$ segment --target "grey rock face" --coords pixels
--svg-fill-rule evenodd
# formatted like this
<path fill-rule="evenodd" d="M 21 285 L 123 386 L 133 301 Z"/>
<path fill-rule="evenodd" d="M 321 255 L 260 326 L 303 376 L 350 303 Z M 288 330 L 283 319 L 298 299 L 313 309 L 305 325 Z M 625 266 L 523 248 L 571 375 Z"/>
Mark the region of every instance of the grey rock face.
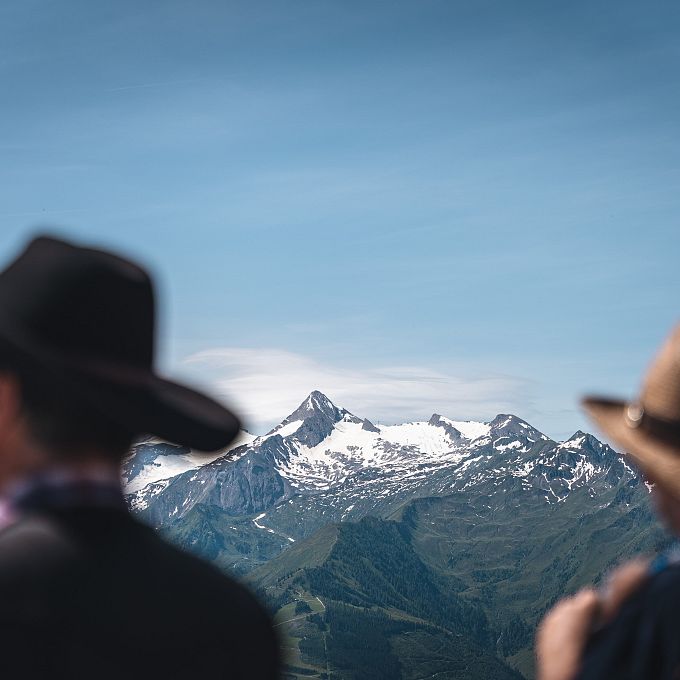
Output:
<path fill-rule="evenodd" d="M 367 419 L 363 419 L 362 424 L 362 429 L 366 431 L 377 433 L 381 431 Z"/>
<path fill-rule="evenodd" d="M 440 427 L 446 432 L 454 443 L 460 443 L 465 439 L 460 431 L 458 430 L 444 419 L 438 414 L 433 414 L 428 422 L 429 425 Z"/>
<path fill-rule="evenodd" d="M 249 515 L 264 511 L 285 497 L 289 488 L 286 482 L 271 465 L 267 456 L 258 451 L 242 458 L 232 466 L 223 469 L 210 480 L 214 482 L 209 497 L 209 502 L 222 508 L 231 515 Z"/>
<path fill-rule="evenodd" d="M 264 447 L 250 451 L 233 462 L 229 460 L 219 460 L 195 470 L 188 471 L 172 479 L 169 485 L 158 494 L 141 513 L 146 520 L 154 526 L 160 526 L 170 520 L 174 522 L 196 506 L 202 504 L 219 507 L 225 513 L 236 516 L 246 516 L 264 511 L 291 494 L 290 484 L 277 471 L 276 464 L 285 454 L 282 437 L 273 437 Z"/>

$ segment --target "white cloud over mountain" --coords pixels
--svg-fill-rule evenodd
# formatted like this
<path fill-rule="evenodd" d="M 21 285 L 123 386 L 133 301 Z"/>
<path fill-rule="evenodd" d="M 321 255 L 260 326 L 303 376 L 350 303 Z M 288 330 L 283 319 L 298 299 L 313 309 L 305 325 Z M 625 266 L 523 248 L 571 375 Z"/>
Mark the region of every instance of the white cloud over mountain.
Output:
<path fill-rule="evenodd" d="M 244 419 L 246 426 L 257 432 L 265 431 L 291 412 L 310 391 L 317 389 L 328 395 L 335 403 L 376 422 L 393 423 L 428 418 L 434 411 L 458 419 L 489 419 L 500 412 L 526 412 L 529 400 L 529 382 L 521 378 L 490 372 L 473 375 L 470 367 L 450 367 L 436 369 L 428 366 L 377 366 L 369 368 L 348 367 L 319 361 L 310 357 L 281 349 L 267 348 L 218 347 L 198 352 L 186 358 L 183 363 L 190 374 L 212 388 L 214 394 L 234 407 Z"/>

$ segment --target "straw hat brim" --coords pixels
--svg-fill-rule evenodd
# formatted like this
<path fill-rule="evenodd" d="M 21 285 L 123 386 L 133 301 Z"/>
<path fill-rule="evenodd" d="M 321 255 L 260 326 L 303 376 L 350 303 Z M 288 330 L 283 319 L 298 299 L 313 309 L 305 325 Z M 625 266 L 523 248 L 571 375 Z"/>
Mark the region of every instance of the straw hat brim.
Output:
<path fill-rule="evenodd" d="M 634 405 L 626 401 L 596 397 L 585 397 L 582 402 L 584 409 L 602 432 L 606 435 L 620 448 L 622 453 L 636 465 L 651 482 L 657 483 L 680 499 L 680 441 L 675 445 L 651 434 L 641 428 L 632 426 L 626 414 L 629 407 Z"/>

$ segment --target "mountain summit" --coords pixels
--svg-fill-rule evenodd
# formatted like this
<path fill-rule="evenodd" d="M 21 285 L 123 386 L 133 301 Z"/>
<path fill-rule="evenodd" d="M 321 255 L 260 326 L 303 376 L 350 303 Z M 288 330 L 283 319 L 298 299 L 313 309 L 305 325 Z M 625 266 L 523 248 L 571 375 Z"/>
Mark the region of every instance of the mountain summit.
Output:
<path fill-rule="evenodd" d="M 286 420 L 302 419 L 303 420 L 313 415 L 322 415 L 336 422 L 342 418 L 342 412 L 324 393 L 314 389 L 300 405 Z"/>
<path fill-rule="evenodd" d="M 357 422 L 362 422 L 344 409 L 339 409 L 326 395 L 316 390 L 309 394 L 296 410 L 283 420 L 281 424 L 269 432 L 266 436 L 278 435 L 282 437 L 294 436 L 297 441 L 309 447 L 313 447 L 320 443 L 332 433 L 335 424 L 345 419 Z"/>
<path fill-rule="evenodd" d="M 130 504 L 156 525 L 178 520 L 192 512 L 192 508 L 212 504 L 232 516 L 265 512 L 272 526 L 258 518 L 256 527 L 265 526 L 286 541 L 297 540 L 327 522 L 361 518 L 368 514 L 386 517 L 411 498 L 473 492 L 509 508 L 526 501 L 557 504 L 582 487 L 593 496 L 600 485 L 611 488 L 625 481 L 633 483 L 634 474 L 609 447 L 590 435 L 579 432 L 563 443 L 555 442 L 514 414 L 500 414 L 488 422 L 454 420 L 435 413 L 429 420 L 377 426 L 334 404 L 326 395 L 316 389 L 279 425 L 266 434 L 245 442 L 236 452 L 237 457 L 218 458 L 207 465 L 178 474 L 145 487 L 138 483 L 130 488 Z M 143 449 L 138 452 L 140 464 L 157 467 L 158 457 L 148 463 Z"/>

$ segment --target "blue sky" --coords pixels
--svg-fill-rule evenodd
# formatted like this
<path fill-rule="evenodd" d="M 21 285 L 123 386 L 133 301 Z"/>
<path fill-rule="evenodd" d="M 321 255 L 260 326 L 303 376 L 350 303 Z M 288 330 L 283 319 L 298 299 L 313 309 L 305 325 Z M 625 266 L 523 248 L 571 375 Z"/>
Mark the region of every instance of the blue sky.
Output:
<path fill-rule="evenodd" d="M 428 417 L 434 410 L 451 417 L 489 419 L 499 411 L 513 411 L 555 438 L 587 426 L 577 407 L 578 395 L 588 391 L 633 395 L 650 356 L 677 320 L 680 285 L 680 134 L 680 10 L 676 3 L 455 1 L 135 2 L 100 3 L 24 0 L 0 6 L 2 112 L 0 144 L 0 257 L 7 259 L 39 228 L 134 254 L 157 272 L 163 299 L 161 366 L 165 371 L 205 385 L 238 406 L 256 431 L 284 416 L 315 387 L 359 415 L 383 422 Z"/>

